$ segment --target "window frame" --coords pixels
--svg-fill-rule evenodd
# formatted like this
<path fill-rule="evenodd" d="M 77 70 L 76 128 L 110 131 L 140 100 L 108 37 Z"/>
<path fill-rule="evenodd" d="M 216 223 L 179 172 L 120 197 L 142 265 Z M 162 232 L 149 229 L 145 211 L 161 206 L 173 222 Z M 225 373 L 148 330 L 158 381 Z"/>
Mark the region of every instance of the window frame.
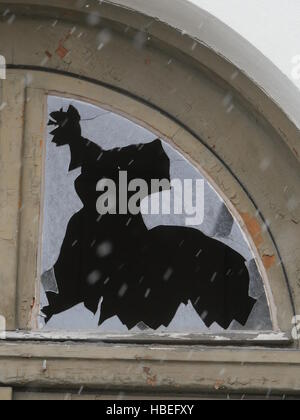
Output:
<path fill-rule="evenodd" d="M 29 338 L 45 340 L 55 340 L 64 341 L 64 336 L 76 341 L 88 341 L 121 342 L 158 343 L 163 342 L 176 344 L 181 343 L 217 345 L 249 345 L 253 343 L 257 345 L 273 346 L 275 344 L 288 346 L 292 344 L 290 331 L 280 330 L 275 314 L 275 306 L 267 278 L 267 274 L 253 242 L 241 218 L 224 194 L 202 167 L 198 161 L 192 159 L 188 149 L 196 146 L 194 139 L 174 122 L 144 104 L 105 87 L 62 76 L 58 78 L 52 75 L 35 73 L 34 84 L 25 88 L 24 138 L 21 179 L 22 203 L 22 211 L 20 215 L 18 255 L 17 328 L 26 332 L 33 331 Z M 36 332 L 37 326 L 36 322 L 39 311 L 40 280 L 41 238 L 44 175 L 45 145 L 45 131 L 47 115 L 47 95 L 52 95 L 75 99 L 101 107 L 118 113 L 153 131 L 159 136 L 167 141 L 201 170 L 224 199 L 243 229 L 259 264 L 265 287 L 274 327 L 274 331 L 258 332 L 245 332 L 218 334 L 172 334 L 151 334 L 150 340 L 143 334 L 99 334 L 82 333 L 78 334 L 67 332 L 53 335 Z M 12 333 L 10 339 L 28 339 L 28 335 Z M 285 305 L 290 305 L 286 299 Z M 197 142 L 198 147 L 204 148 Z"/>

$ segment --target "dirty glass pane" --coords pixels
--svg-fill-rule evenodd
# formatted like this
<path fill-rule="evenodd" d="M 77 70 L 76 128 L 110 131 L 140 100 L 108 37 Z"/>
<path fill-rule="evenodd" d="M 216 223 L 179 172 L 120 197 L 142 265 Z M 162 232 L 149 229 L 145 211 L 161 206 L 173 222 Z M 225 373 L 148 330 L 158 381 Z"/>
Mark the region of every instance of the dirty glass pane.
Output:
<path fill-rule="evenodd" d="M 42 249 L 42 274 L 40 328 L 45 330 L 96 331 L 101 333 L 156 332 L 193 333 L 239 330 L 271 330 L 272 325 L 262 279 L 245 236 L 220 197 L 198 170 L 169 145 L 147 130 L 116 114 L 78 101 L 50 96 L 48 100 L 49 125 L 46 156 L 44 214 Z"/>

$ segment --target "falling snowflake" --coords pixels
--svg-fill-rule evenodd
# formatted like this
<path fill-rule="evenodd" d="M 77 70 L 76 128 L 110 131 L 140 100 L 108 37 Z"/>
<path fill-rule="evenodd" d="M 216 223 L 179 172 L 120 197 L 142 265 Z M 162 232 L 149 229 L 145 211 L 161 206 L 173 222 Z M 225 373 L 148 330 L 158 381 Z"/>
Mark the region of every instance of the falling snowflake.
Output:
<path fill-rule="evenodd" d="M 113 250 L 113 245 L 110 241 L 106 241 L 104 242 L 98 246 L 97 250 L 97 254 L 100 258 L 104 258 L 107 257 L 112 254 Z"/>
<path fill-rule="evenodd" d="M 88 284 L 92 286 L 94 285 L 101 280 L 102 275 L 100 271 L 96 270 L 92 272 L 91 272 L 88 277 L 87 280 Z"/>

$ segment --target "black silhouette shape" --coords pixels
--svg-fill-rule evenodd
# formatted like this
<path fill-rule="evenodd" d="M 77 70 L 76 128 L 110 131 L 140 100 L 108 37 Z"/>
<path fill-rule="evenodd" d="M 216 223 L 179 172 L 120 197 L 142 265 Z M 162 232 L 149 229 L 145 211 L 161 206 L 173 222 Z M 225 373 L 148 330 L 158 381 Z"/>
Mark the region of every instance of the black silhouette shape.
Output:
<path fill-rule="evenodd" d="M 120 170 L 127 171 L 129 180 L 138 178 L 143 179 L 150 185 L 152 179 L 170 179 L 170 162 L 159 140 L 144 145 L 128 147 L 106 151 L 81 136 L 80 116 L 76 108 L 70 106 L 67 112 L 60 111 L 52 113 L 49 125 L 59 126 L 51 133 L 57 146 L 69 145 L 71 154 L 70 171 L 79 168 L 83 170 L 75 182 L 76 191 L 83 204 L 83 208 L 71 218 L 54 271 L 59 293 L 47 292 L 49 306 L 43 308 L 47 323 L 53 315 L 67 310 L 82 302 L 87 309 L 96 314 L 101 298 L 102 302 L 99 324 L 116 315 L 129 330 L 139 324 L 144 324 L 153 329 L 169 325 L 181 304 L 191 302 L 199 315 L 208 327 L 215 321 L 226 330 L 234 319 L 244 326 L 256 301 L 249 296 L 249 277 L 244 258 L 224 244 L 210 238 L 193 228 L 161 226 L 151 230 L 147 229 L 141 213 L 136 216 L 128 215 L 104 215 L 100 218 L 95 207 L 100 193 L 96 191 L 96 185 L 100 179 L 111 179 L 118 183 Z"/>

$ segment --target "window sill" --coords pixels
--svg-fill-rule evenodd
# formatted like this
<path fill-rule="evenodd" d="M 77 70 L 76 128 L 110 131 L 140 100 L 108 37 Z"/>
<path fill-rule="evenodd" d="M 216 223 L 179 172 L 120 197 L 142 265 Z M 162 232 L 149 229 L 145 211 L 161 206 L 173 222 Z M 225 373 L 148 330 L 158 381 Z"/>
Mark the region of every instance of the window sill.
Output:
<path fill-rule="evenodd" d="M 281 347 L 287 347 L 293 344 L 292 338 L 285 333 L 277 332 L 231 332 L 216 334 L 207 334 L 161 333 L 152 333 L 106 334 L 95 332 L 84 332 L 54 331 L 27 332 L 20 331 L 16 332 L 6 332 L 6 340 L 11 341 L 22 341 L 43 342 L 47 341 L 56 342 L 70 342 L 68 341 L 89 343 L 134 344 L 140 345 L 149 344 L 192 345 L 207 345 L 215 347 L 220 346 L 261 346 L 266 347 L 270 346 Z"/>
<path fill-rule="evenodd" d="M 204 392 L 210 392 L 222 394 L 232 392 L 261 394 L 266 395 L 271 391 L 277 395 L 300 394 L 300 366 L 299 351 L 291 349 L 256 348 L 253 343 L 251 348 L 200 346 L 193 345 L 185 346 L 157 344 L 147 345 L 107 343 L 91 343 L 73 342 L 69 337 L 69 342 L 56 342 L 43 340 L 36 335 L 36 341 L 32 341 L 32 334 L 22 341 L 21 336 L 27 336 L 21 333 L 15 336 L 16 341 L 6 340 L 0 341 L 0 381 L 2 385 L 16 388 L 33 387 L 40 390 L 47 389 L 68 389 L 77 391 L 83 387 L 87 390 L 98 390 L 132 392 L 136 391 L 148 393 L 184 393 L 188 395 Z"/>

